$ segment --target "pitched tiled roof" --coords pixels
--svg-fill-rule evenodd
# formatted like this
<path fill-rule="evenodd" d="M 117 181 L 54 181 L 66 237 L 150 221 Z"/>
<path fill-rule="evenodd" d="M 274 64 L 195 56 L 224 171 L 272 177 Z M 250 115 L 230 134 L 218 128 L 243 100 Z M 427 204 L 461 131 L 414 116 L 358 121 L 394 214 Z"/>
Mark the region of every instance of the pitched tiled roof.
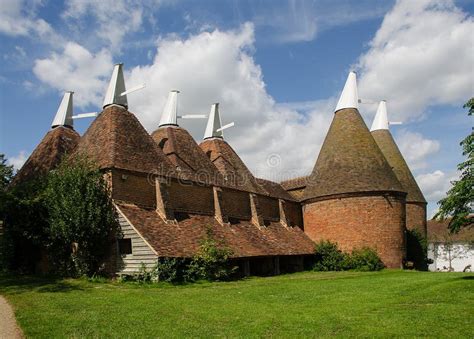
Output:
<path fill-rule="evenodd" d="M 125 109 L 115 105 L 111 105 L 106 107 L 93 122 L 79 142 L 76 152 L 85 154 L 95 160 L 101 169 L 116 168 L 140 172 L 151 173 L 169 174 L 174 172 L 174 168 L 163 153 L 159 148 L 134 115 Z"/>
<path fill-rule="evenodd" d="M 199 145 L 201 148 L 224 177 L 227 185 L 245 191 L 263 194 L 267 193 L 256 180 L 251 172 L 233 149 L 225 140 L 218 138 L 213 138 L 211 139 L 206 139 Z"/>
<path fill-rule="evenodd" d="M 289 200 L 294 200 L 294 199 L 280 184 L 273 182 L 272 181 L 260 178 L 256 178 L 257 183 L 267 192 L 267 195 L 276 198 L 284 199 Z"/>
<path fill-rule="evenodd" d="M 307 186 L 308 176 L 300 176 L 302 177 L 297 177 L 292 179 L 286 180 L 281 182 L 281 186 L 286 190 L 292 190 L 305 188 Z"/>
<path fill-rule="evenodd" d="M 221 182 L 222 177 L 218 170 L 198 145 L 193 138 L 185 129 L 175 126 L 166 126 L 158 129 L 152 133 L 152 138 L 174 166 L 178 166 L 183 173 L 192 173 L 187 177 L 201 181 L 211 183 Z"/>
<path fill-rule="evenodd" d="M 223 243 L 233 251 L 233 257 L 244 257 L 286 255 L 301 255 L 312 254 L 314 250 L 314 244 L 299 227 L 286 228 L 277 222 L 270 223 L 261 230 L 248 221 L 241 221 L 240 223 L 220 225 L 213 216 L 189 215 L 176 224 L 164 222 L 155 211 L 141 208 L 134 205 L 118 204 L 120 210 L 138 231 L 160 256 L 167 257 L 191 257 L 198 251 L 201 242 L 206 236 L 209 226 L 215 238 Z"/>
<path fill-rule="evenodd" d="M 64 155 L 72 153 L 80 138 L 79 134 L 74 130 L 68 127 L 58 126 L 49 131 L 38 145 L 22 167 L 17 173 L 12 184 L 14 185 L 37 176 L 45 174 L 59 165 L 60 162 Z"/>
<path fill-rule="evenodd" d="M 450 234 L 449 231 L 448 226 L 451 219 L 449 218 L 442 221 L 436 220 L 427 220 L 427 233 L 429 242 L 444 242 L 448 241 L 459 242 L 474 242 L 474 226 L 468 227 L 462 229 L 457 233 Z"/>
<path fill-rule="evenodd" d="M 407 164 L 395 142 L 389 130 L 379 129 L 371 132 L 377 144 L 381 150 L 398 179 L 402 185 L 404 190 L 408 193 L 406 199 L 407 202 L 426 202 L 426 201 L 420 189 Z"/>
<path fill-rule="evenodd" d="M 316 198 L 338 194 L 358 192 L 389 191 L 403 192 L 403 188 L 393 172 L 390 166 L 369 131 L 357 109 L 351 108 L 345 108 L 336 112 L 320 152 L 304 194 L 305 199 Z"/>

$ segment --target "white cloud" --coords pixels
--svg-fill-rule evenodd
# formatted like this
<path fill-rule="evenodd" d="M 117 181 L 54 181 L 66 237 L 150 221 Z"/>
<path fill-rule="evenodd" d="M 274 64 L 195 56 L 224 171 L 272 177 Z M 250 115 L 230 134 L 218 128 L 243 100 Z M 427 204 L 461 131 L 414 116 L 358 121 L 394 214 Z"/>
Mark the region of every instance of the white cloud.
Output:
<path fill-rule="evenodd" d="M 58 41 L 59 37 L 55 33 L 50 24 L 41 18 L 37 18 L 36 14 L 37 8 L 41 5 L 41 1 L 9 0 L 0 0 L 0 33 L 1 33 L 11 36 L 24 36 L 33 35 L 38 37 L 45 41 L 53 42 Z"/>
<path fill-rule="evenodd" d="M 400 150 L 412 171 L 415 170 L 425 168 L 428 166 L 427 159 L 430 156 L 438 152 L 440 148 L 440 144 L 439 141 L 425 138 L 419 133 L 409 131 L 404 129 L 397 133 L 395 137 Z"/>
<path fill-rule="evenodd" d="M 83 107 L 90 105 L 100 106 L 104 94 L 105 88 L 110 77 L 113 65 L 110 51 L 103 49 L 94 55 L 81 45 L 72 42 L 68 42 L 61 53 L 53 52 L 48 58 L 36 60 L 34 64 L 33 72 L 41 81 L 60 91 L 71 90 L 75 92 L 74 101 L 78 106 Z"/>
<path fill-rule="evenodd" d="M 269 177 L 275 180 L 308 173 L 314 164 L 316 156 L 332 117 L 333 100 L 319 102 L 307 106 L 304 112 L 298 113 L 294 108 L 276 104 L 273 98 L 267 93 L 260 68 L 255 62 L 252 56 L 254 37 L 253 25 L 245 24 L 239 30 L 204 32 L 182 40 L 175 37 L 162 39 L 158 43 L 157 52 L 152 64 L 133 68 L 127 75 L 127 86 L 146 82 L 147 86 L 145 90 L 131 94 L 128 98 L 131 112 L 135 112 L 145 126 L 150 132 L 156 129 L 169 89 L 180 89 L 179 108 L 181 114 L 198 113 L 208 113 L 211 103 L 219 102 L 223 123 L 235 121 L 236 127 L 226 130 L 226 138 L 251 169 L 259 176 Z M 198 141 L 202 138 L 206 122 L 197 120 L 179 122 L 182 126 L 188 129 Z"/>
<path fill-rule="evenodd" d="M 385 17 L 382 24 L 369 46 L 369 50 L 360 57 L 357 66 L 361 72 L 359 87 L 361 96 L 377 100 L 388 99 L 390 106 L 390 112 L 393 120 L 416 120 L 423 116 L 425 110 L 428 106 L 440 104 L 460 104 L 473 94 L 474 86 L 473 68 L 474 60 L 474 19 L 456 7 L 451 1 L 402 0 L 397 2 L 393 8 Z"/>
<path fill-rule="evenodd" d="M 440 170 L 435 170 L 435 171 L 423 174 L 418 175 L 416 179 L 427 201 L 435 203 L 446 196 L 446 192 L 451 188 L 451 181 L 459 179 L 458 173 L 454 172 L 450 173 L 446 173 Z"/>
<path fill-rule="evenodd" d="M 23 165 L 29 156 L 26 151 L 22 150 L 15 156 L 8 158 L 8 164 L 13 166 L 15 170 L 19 170 Z"/>
<path fill-rule="evenodd" d="M 71 20 L 76 23 L 75 28 L 78 30 L 82 28 L 89 28 L 90 24 L 85 25 L 85 20 L 90 16 L 95 19 L 97 26 L 94 26 L 94 34 L 108 43 L 112 49 L 120 49 L 122 41 L 126 34 L 132 32 L 137 31 L 141 26 L 145 8 L 142 3 L 128 0 L 71 0 L 66 3 L 66 8 L 62 15 L 63 19 L 71 25 Z"/>

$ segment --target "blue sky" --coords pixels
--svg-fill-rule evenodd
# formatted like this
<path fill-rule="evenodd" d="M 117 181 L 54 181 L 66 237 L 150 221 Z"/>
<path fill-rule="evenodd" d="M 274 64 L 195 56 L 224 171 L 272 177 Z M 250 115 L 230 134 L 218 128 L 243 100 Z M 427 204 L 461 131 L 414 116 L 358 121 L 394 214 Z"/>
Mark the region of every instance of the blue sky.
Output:
<path fill-rule="evenodd" d="M 386 98 L 391 121 L 404 121 L 402 126 L 393 126 L 391 130 L 430 203 L 430 214 L 456 175 L 456 164 L 461 161 L 459 141 L 470 132 L 473 123 L 461 106 L 474 92 L 474 1 L 279 1 L 193 1 L 151 0 L 139 2 L 124 0 L 21 1 L 0 0 L 0 53 L 2 60 L 0 71 L 0 149 L 17 168 L 22 164 L 48 130 L 64 90 L 75 90 L 75 112 L 99 111 L 113 64 L 120 61 L 125 64 L 127 87 L 146 82 L 148 88 L 129 95 L 130 108 L 150 132 L 156 128 L 168 91 L 175 88 L 181 90 L 179 106 L 183 113 L 207 113 L 212 102 L 220 102 L 224 123 L 234 121 L 237 126 L 226 131 L 226 138 L 256 174 L 278 181 L 310 172 L 315 162 L 348 71 L 358 71 L 360 97 L 367 102 L 359 109 L 370 127 L 378 100 Z M 205 127 L 205 120 L 186 120 L 181 123 L 199 142 Z M 86 131 L 91 119 L 77 120 L 75 128 L 81 133 Z M 277 164 L 267 161 L 277 157 Z"/>

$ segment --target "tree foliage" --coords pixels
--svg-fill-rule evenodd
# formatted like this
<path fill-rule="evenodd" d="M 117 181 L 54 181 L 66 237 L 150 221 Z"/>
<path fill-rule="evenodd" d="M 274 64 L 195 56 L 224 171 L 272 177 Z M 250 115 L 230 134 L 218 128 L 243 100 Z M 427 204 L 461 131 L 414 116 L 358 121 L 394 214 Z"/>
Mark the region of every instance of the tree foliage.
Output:
<path fill-rule="evenodd" d="M 9 165 L 7 165 L 7 159 L 6 159 L 4 154 L 0 154 L 0 190 L 5 190 L 8 185 L 10 182 L 13 176 L 13 166 Z"/>
<path fill-rule="evenodd" d="M 462 154 L 467 158 L 457 166 L 460 173 L 460 179 L 452 182 L 452 188 L 447 192 L 447 196 L 439 201 L 439 210 L 434 218 L 444 219 L 448 217 L 452 217 L 449 223 L 449 228 L 451 232 L 458 232 L 461 228 L 474 225 L 474 219 L 470 217 L 474 210 L 474 133 L 472 128 L 471 133 L 459 143 L 463 150 Z M 474 114 L 474 96 L 463 107 L 468 109 L 468 115 L 471 116 Z"/>
<path fill-rule="evenodd" d="M 45 200 L 49 214 L 48 222 L 46 230 L 48 240 L 47 247 L 52 255 L 51 260 L 60 273 L 71 275 L 91 275 L 99 272 L 101 263 L 109 250 L 111 243 L 119 233 L 116 211 L 113 205 L 108 186 L 101 172 L 88 159 L 77 157 L 74 162 L 63 161 L 59 167 L 50 173 L 45 193 Z"/>

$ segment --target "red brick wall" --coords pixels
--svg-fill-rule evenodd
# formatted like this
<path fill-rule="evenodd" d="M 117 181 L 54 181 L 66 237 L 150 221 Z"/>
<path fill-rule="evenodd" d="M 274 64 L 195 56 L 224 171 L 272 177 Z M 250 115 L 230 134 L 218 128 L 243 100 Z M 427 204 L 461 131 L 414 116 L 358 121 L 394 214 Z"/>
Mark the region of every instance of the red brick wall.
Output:
<path fill-rule="evenodd" d="M 224 215 L 229 216 L 227 217 L 241 218 L 249 220 L 251 218 L 250 201 L 249 193 L 240 191 L 227 189 L 222 189 L 222 206 Z"/>
<path fill-rule="evenodd" d="M 154 182 L 152 180 L 148 180 L 148 176 L 145 174 L 136 173 L 115 169 L 111 170 L 112 176 L 112 198 L 115 199 L 124 201 L 147 207 L 156 207 L 156 195 Z"/>
<path fill-rule="evenodd" d="M 171 205 L 174 210 L 201 214 L 212 215 L 214 214 L 214 208 L 213 191 L 212 187 L 193 185 L 184 185 L 178 182 L 173 181 L 168 189 Z"/>
<path fill-rule="evenodd" d="M 347 251 L 365 246 L 375 248 L 385 265 L 390 268 L 400 268 L 405 254 L 404 236 L 406 211 L 405 206 L 405 199 L 392 196 L 360 196 L 358 197 L 349 197 L 319 201 L 305 205 L 303 212 L 305 231 L 310 238 L 316 242 L 323 240 L 329 240 L 337 243 L 342 250 Z"/>
<path fill-rule="evenodd" d="M 427 220 L 426 204 L 424 203 L 407 202 L 406 207 L 406 226 L 408 230 L 417 229 L 425 238 L 427 235 Z"/>
<path fill-rule="evenodd" d="M 263 220 L 279 221 L 280 216 L 279 207 L 279 203 L 278 199 L 268 197 L 259 195 L 258 197 L 258 201 L 261 213 L 262 212 Z"/>

